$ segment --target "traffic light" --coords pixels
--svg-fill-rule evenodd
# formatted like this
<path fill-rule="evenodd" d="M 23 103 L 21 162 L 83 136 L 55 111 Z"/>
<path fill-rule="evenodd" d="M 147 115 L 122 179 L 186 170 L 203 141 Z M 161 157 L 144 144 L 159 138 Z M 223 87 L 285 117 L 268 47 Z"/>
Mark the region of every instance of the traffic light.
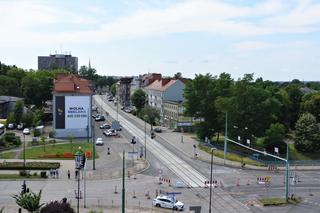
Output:
<path fill-rule="evenodd" d="M 83 153 L 83 155 L 81 155 L 80 160 L 80 167 L 83 168 L 84 168 L 86 161 L 86 157 Z"/>
<path fill-rule="evenodd" d="M 136 144 L 135 136 L 134 138 L 133 136 L 131 143 L 132 144 Z"/>
<path fill-rule="evenodd" d="M 27 191 L 25 180 L 22 185 L 22 189 L 21 194 L 25 194 Z"/>
<path fill-rule="evenodd" d="M 154 132 L 152 132 L 151 135 L 151 139 L 154 139 L 156 136 Z"/>

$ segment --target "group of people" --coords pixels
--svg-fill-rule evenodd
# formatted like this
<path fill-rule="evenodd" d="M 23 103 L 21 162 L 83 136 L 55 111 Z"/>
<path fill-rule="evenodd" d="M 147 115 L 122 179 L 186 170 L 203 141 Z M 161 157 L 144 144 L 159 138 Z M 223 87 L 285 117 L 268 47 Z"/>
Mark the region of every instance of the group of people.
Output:
<path fill-rule="evenodd" d="M 57 169 L 51 169 L 50 172 L 50 177 L 53 178 L 59 178 L 59 170 Z"/>

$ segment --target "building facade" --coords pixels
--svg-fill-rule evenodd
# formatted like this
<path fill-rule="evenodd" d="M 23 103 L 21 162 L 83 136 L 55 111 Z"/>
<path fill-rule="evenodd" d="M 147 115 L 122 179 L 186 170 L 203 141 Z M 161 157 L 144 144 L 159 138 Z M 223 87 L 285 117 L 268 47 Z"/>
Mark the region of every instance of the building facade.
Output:
<path fill-rule="evenodd" d="M 10 112 L 13 112 L 14 110 L 15 105 L 17 101 L 23 101 L 23 98 L 8 96 L 0 96 L 0 119 L 6 119 Z"/>
<path fill-rule="evenodd" d="M 71 55 L 72 54 L 67 55 L 61 54 L 53 54 L 55 55 L 43 56 L 38 56 L 38 70 L 43 70 L 62 69 L 66 69 L 72 71 L 76 73 L 78 70 L 78 58 Z"/>
<path fill-rule="evenodd" d="M 185 87 L 185 83 L 181 81 L 176 79 L 160 79 L 162 80 L 157 80 L 145 88 L 148 98 L 148 104 L 153 107 L 154 107 L 159 110 L 160 114 L 160 122 L 163 126 L 164 124 L 164 103 L 165 101 L 182 102 L 183 100 L 183 91 Z"/>
<path fill-rule="evenodd" d="M 66 138 L 70 136 L 77 138 L 90 138 L 92 133 L 91 128 L 91 120 L 92 98 L 93 91 L 91 82 L 85 79 L 82 79 L 75 75 L 71 74 L 60 74 L 54 81 L 53 100 L 52 104 L 53 108 L 53 127 L 55 131 L 57 138 Z"/>

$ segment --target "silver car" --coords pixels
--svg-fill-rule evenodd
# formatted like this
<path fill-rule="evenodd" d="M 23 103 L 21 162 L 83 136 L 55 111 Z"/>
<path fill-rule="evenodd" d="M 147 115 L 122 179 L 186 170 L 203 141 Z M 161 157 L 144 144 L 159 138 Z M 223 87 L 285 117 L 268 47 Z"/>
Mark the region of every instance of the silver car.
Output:
<path fill-rule="evenodd" d="M 184 204 L 181 202 L 175 199 L 174 197 L 165 195 L 158 195 L 153 201 L 152 205 L 158 207 L 167 208 L 179 211 L 183 211 L 184 207 Z"/>

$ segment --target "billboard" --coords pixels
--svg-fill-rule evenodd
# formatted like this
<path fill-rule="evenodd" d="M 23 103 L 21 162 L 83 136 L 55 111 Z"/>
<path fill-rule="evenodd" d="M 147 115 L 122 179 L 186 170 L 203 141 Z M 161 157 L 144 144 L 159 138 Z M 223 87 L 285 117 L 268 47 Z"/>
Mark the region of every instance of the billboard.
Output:
<path fill-rule="evenodd" d="M 87 128 L 88 122 L 88 117 L 90 106 L 90 96 L 65 96 L 65 128 L 68 129 L 83 128 Z"/>

